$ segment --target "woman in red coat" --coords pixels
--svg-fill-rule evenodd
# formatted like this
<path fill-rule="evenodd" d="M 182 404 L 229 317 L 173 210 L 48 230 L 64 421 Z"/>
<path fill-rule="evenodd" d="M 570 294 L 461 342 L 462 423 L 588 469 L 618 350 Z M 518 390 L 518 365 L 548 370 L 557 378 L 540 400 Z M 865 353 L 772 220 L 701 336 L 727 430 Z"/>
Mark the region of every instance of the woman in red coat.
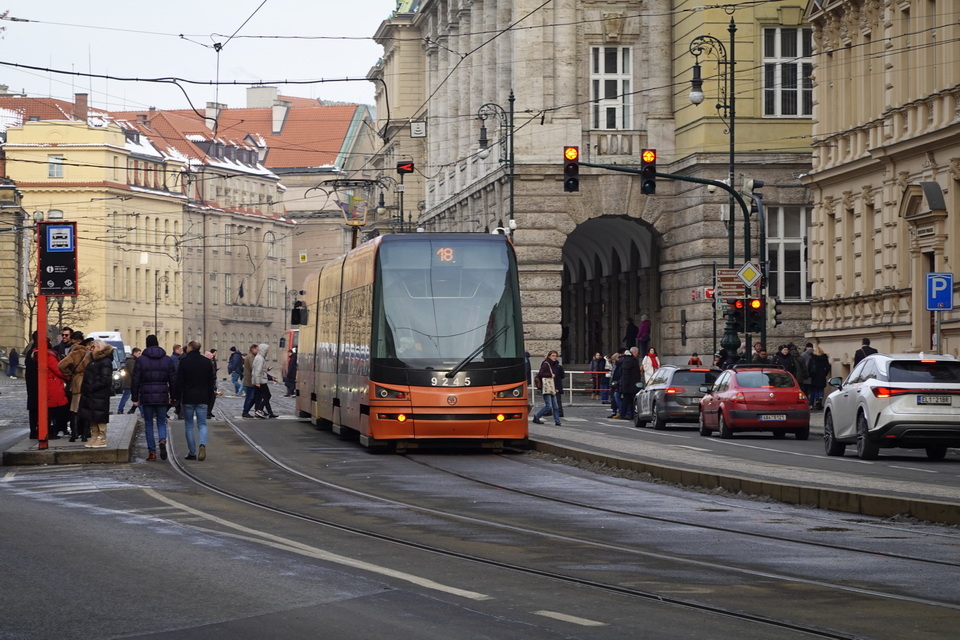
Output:
<path fill-rule="evenodd" d="M 69 404 L 64 390 L 65 376 L 60 372 L 58 360 L 48 341 L 48 347 L 46 352 L 47 360 L 45 369 L 47 378 L 47 400 L 49 424 L 48 429 L 48 439 L 59 439 L 61 431 L 66 435 L 69 415 Z M 30 356 L 36 361 L 38 353 L 35 349 Z"/>

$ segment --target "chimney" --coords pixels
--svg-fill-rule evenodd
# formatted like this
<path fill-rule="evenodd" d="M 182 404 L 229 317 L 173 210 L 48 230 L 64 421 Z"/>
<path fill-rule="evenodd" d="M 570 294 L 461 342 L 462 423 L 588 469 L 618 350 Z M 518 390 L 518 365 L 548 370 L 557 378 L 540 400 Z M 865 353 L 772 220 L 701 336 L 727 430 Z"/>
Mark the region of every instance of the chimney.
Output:
<path fill-rule="evenodd" d="M 272 106 L 272 131 L 273 135 L 277 135 L 281 134 L 285 120 L 292 102 L 277 99 Z"/>
<path fill-rule="evenodd" d="M 205 123 L 210 130 L 216 130 L 217 126 L 216 120 L 219 118 L 220 111 L 227 108 L 227 104 L 212 102 L 207 102 L 205 113 L 206 118 Z"/>
<path fill-rule="evenodd" d="M 73 114 L 76 119 L 82 122 L 86 122 L 88 118 L 88 93 L 75 93 L 75 99 L 74 112 Z"/>
<path fill-rule="evenodd" d="M 278 98 L 278 88 L 273 86 L 264 86 L 252 86 L 247 88 L 247 108 L 270 108 Z"/>

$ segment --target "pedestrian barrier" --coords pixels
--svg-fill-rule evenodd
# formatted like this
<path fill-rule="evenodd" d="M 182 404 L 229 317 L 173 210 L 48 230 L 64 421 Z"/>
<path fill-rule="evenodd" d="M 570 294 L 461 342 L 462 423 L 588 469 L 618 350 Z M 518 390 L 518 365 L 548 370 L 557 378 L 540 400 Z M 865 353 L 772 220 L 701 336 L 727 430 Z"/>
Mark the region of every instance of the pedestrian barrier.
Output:
<path fill-rule="evenodd" d="M 576 406 L 578 397 L 584 404 L 596 401 L 591 397 L 595 394 L 600 395 L 605 390 L 595 385 L 595 371 L 578 371 L 564 370 L 565 376 L 562 383 L 562 402 L 569 406 Z M 531 403 L 535 403 L 538 392 L 533 381 L 536 371 L 532 371 L 529 383 L 529 395 Z"/>

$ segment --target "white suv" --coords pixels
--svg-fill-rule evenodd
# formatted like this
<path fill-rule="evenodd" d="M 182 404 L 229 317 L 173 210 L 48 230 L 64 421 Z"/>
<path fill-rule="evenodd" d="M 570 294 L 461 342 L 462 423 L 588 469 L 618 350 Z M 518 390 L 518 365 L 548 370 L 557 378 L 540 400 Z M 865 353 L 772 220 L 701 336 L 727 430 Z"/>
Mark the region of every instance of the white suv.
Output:
<path fill-rule="evenodd" d="M 917 354 L 893 355 L 876 353 L 862 360 L 843 382 L 839 377 L 829 380 L 838 389 L 829 395 L 824 406 L 824 442 L 826 455 L 842 456 L 847 444 L 856 444 L 858 457 L 865 460 L 876 459 L 880 448 L 924 448 L 929 459 L 939 460 L 945 457 L 948 447 L 960 447 L 960 361 L 949 355 L 929 355 Z"/>

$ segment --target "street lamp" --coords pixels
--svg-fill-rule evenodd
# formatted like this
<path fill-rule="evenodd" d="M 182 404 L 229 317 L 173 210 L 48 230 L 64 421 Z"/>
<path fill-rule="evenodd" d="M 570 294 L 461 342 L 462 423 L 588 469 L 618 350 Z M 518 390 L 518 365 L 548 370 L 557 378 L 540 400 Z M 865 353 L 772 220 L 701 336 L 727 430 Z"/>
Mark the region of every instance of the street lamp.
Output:
<path fill-rule="evenodd" d="M 501 147 L 500 164 L 506 164 L 509 189 L 508 213 L 509 217 L 508 229 L 513 229 L 515 225 L 514 216 L 514 112 L 515 94 L 511 88 L 508 98 L 509 109 L 505 110 L 498 104 L 490 102 L 481 105 L 476 116 L 481 122 L 478 157 L 487 158 L 489 154 L 489 141 L 487 137 L 486 120 L 490 118 L 496 118 L 499 122 L 502 132 L 500 139 L 505 145 Z"/>
<path fill-rule="evenodd" d="M 722 119 L 726 119 L 727 128 L 729 136 L 729 151 L 728 184 L 733 189 L 735 182 L 735 130 L 736 112 L 735 89 L 735 35 L 737 28 L 732 15 L 728 28 L 729 36 L 729 54 L 722 41 L 711 35 L 701 35 L 694 38 L 689 45 L 689 51 L 695 58 L 689 98 L 692 104 L 699 105 L 704 101 L 703 83 L 699 58 L 708 48 L 717 56 L 719 68 L 718 82 L 720 86 L 718 101 L 716 108 Z M 727 205 L 730 218 L 728 224 L 728 268 L 735 268 L 734 201 L 732 194 Z M 741 343 L 738 335 L 734 329 L 732 316 L 728 316 L 721 343 L 722 347 L 735 355 Z M 745 261 L 749 263 L 750 255 L 749 213 L 744 211 L 745 247 Z"/>
<path fill-rule="evenodd" d="M 403 213 L 403 201 L 404 191 L 402 183 L 387 175 L 382 175 L 377 178 L 376 183 L 381 187 L 377 209 L 378 217 L 384 215 L 388 208 L 385 203 L 383 190 L 392 185 L 398 204 L 393 206 L 398 207 L 398 214 L 390 219 L 397 225 L 391 224 L 401 233 L 405 232 Z"/>
<path fill-rule="evenodd" d="M 158 308 L 160 296 L 160 284 L 164 283 L 164 299 L 169 295 L 169 282 L 170 280 L 168 276 L 159 276 L 159 271 L 155 271 L 155 303 L 154 326 L 154 334 L 157 335 L 158 339 L 160 338 L 158 326 Z"/>

